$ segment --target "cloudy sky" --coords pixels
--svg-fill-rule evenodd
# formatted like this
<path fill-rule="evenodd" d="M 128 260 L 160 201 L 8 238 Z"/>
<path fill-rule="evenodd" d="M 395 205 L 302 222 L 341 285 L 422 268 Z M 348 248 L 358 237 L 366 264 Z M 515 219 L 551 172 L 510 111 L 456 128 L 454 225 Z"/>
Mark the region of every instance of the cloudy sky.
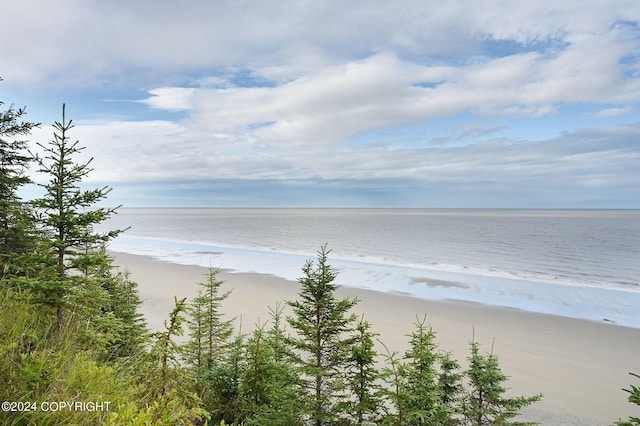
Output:
<path fill-rule="evenodd" d="M 0 19 L 0 101 L 26 107 L 31 120 L 43 123 L 30 139 L 46 143 L 52 138 L 51 122 L 60 119 L 62 102 L 76 125 L 71 134 L 94 158 L 90 184 L 112 186 L 110 201 L 131 206 L 320 206 L 640 208 L 640 2 L 636 0 L 450 0 L 246 1 L 164 0 L 24 0 L 3 3 Z"/>

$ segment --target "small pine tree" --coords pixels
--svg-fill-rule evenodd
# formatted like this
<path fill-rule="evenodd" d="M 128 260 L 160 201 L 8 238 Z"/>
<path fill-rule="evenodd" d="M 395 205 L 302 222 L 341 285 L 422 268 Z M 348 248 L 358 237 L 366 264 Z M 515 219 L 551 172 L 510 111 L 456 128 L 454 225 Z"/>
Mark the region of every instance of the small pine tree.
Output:
<path fill-rule="evenodd" d="M 274 358 L 275 362 L 283 365 L 290 375 L 294 375 L 290 367 L 289 362 L 292 357 L 292 353 L 288 344 L 289 340 L 283 322 L 283 316 L 284 308 L 280 302 L 277 302 L 275 308 L 268 307 L 271 320 L 271 327 L 268 331 L 268 342 L 273 351 Z"/>
<path fill-rule="evenodd" d="M 202 402 L 198 396 L 192 390 L 192 379 L 187 369 L 182 368 L 180 361 L 182 354 L 182 347 L 174 341 L 175 337 L 183 334 L 182 325 L 185 321 L 186 299 L 179 300 L 175 297 L 175 306 L 165 324 L 165 331 L 156 332 L 152 336 L 153 344 L 148 354 L 147 366 L 140 376 L 142 395 L 140 395 L 143 404 L 151 407 L 151 417 L 154 424 L 167 415 L 173 413 L 175 424 L 193 424 L 207 417 L 206 412 L 201 408 Z"/>
<path fill-rule="evenodd" d="M 355 314 L 349 314 L 350 309 L 357 304 L 357 300 L 346 298 L 339 300 L 335 298 L 335 292 L 338 287 L 334 282 L 336 274 L 326 260 L 329 252 L 325 244 L 318 253 L 317 265 L 309 259 L 303 268 L 304 277 L 298 280 L 301 286 L 298 300 L 288 302 L 293 311 L 293 316 L 287 318 L 290 325 L 297 333 L 297 337 L 290 339 L 290 343 L 299 355 L 295 357 L 303 382 L 302 390 L 305 408 L 309 415 L 309 422 L 318 426 L 335 422 L 339 417 L 337 405 L 342 396 L 339 390 L 343 388 L 342 377 L 350 347 L 354 340 L 351 334 L 356 318 Z"/>
<path fill-rule="evenodd" d="M 406 405 L 404 409 L 406 421 L 410 424 L 421 425 L 438 424 L 441 416 L 436 382 L 437 372 L 436 368 L 438 359 L 437 348 L 435 341 L 435 333 L 431 327 L 426 326 L 426 317 L 415 322 L 416 330 L 410 334 L 410 346 L 404 357 L 405 361 L 400 371 L 404 381 L 404 391 L 407 395 L 404 399 Z"/>
<path fill-rule="evenodd" d="M 386 367 L 386 378 L 392 389 L 385 393 L 396 410 L 396 414 L 387 417 L 387 421 L 399 425 L 454 425 L 458 422 L 455 417 L 456 411 L 451 405 L 451 389 L 444 387 L 444 382 L 448 381 L 450 386 L 455 386 L 455 375 L 451 376 L 456 363 L 447 356 L 443 356 L 437 351 L 438 347 L 435 341 L 435 333 L 430 326 L 426 326 L 426 317 L 415 321 L 415 331 L 410 334 L 409 348 L 405 353 L 402 360 L 398 360 L 395 354 L 388 354 L 386 358 L 390 367 Z M 446 368 L 442 363 L 447 360 Z"/>
<path fill-rule="evenodd" d="M 499 367 L 498 357 L 492 352 L 483 356 L 479 352 L 479 345 L 474 339 L 470 344 L 471 353 L 469 357 L 469 368 L 466 373 L 469 383 L 470 389 L 463 402 L 462 408 L 465 425 L 484 426 L 499 424 L 504 425 L 532 425 L 538 423 L 526 422 L 514 422 L 508 421 L 519 414 L 520 409 L 542 399 L 541 394 L 529 397 L 517 397 L 507 398 L 503 396 L 506 389 L 503 385 L 507 378 Z"/>
<path fill-rule="evenodd" d="M 274 390 L 272 387 L 274 380 L 273 374 L 275 369 L 273 362 L 273 356 L 272 349 L 268 344 L 265 328 L 265 324 L 258 324 L 250 337 L 247 341 L 245 347 L 245 351 L 246 367 L 244 371 L 244 376 L 241 382 L 241 393 L 244 400 L 249 417 L 253 416 L 269 405 Z"/>
<path fill-rule="evenodd" d="M 260 326 L 246 344 L 246 364 L 244 388 L 248 389 L 249 383 L 264 382 L 262 404 L 252 406 L 250 402 L 245 405 L 253 410 L 250 416 L 243 421 L 247 425 L 263 426 L 278 425 L 303 425 L 298 387 L 298 380 L 294 366 L 291 362 L 292 353 L 287 344 L 287 336 L 282 323 L 283 313 L 283 306 L 278 302 L 274 308 L 269 307 L 271 322 L 271 326 L 268 330 L 262 331 Z M 254 391 L 248 391 L 255 397 Z"/>
<path fill-rule="evenodd" d="M 189 341 L 186 346 L 185 351 L 186 360 L 193 366 L 197 368 L 209 365 L 211 360 L 216 359 L 227 344 L 233 332 L 233 320 L 223 320 L 223 314 L 221 310 L 222 303 L 228 298 L 230 291 L 220 293 L 223 282 L 217 279 L 218 269 L 210 268 L 206 276 L 206 282 L 199 283 L 200 287 L 197 297 L 192 300 L 188 308 L 190 318 L 189 325 Z"/>
<path fill-rule="evenodd" d="M 107 303 L 102 309 L 102 316 L 111 314 L 120 323 L 120 331 L 108 348 L 109 360 L 128 357 L 140 352 L 148 336 L 148 331 L 144 317 L 138 310 L 141 304 L 136 282 L 132 281 L 128 271 L 114 273 L 108 271 L 101 282 L 108 296 Z"/>
<path fill-rule="evenodd" d="M 402 363 L 397 352 L 391 352 L 387 346 L 380 340 L 377 341 L 384 347 L 386 352 L 383 356 L 385 360 L 385 365 L 382 371 L 382 377 L 388 386 L 383 388 L 381 394 L 388 401 L 390 406 L 396 409 L 395 413 L 388 410 L 386 405 L 382 405 L 385 412 L 382 424 L 389 425 L 396 425 L 400 426 L 405 425 L 405 395 L 403 391 L 403 381 L 401 375 Z"/>
<path fill-rule="evenodd" d="M 447 352 L 439 354 L 440 364 L 440 372 L 438 376 L 438 392 L 439 400 L 442 405 L 449 413 L 448 419 L 441 424 L 451 426 L 459 425 L 460 423 L 458 416 L 461 410 L 460 407 L 463 390 L 462 380 L 464 375 L 460 370 L 460 363 Z"/>
<path fill-rule="evenodd" d="M 241 422 L 245 414 L 244 402 L 241 396 L 241 382 L 245 372 L 245 355 L 244 351 L 245 341 L 245 335 L 239 332 L 216 360 L 209 359 L 208 364 L 199 370 L 199 379 L 205 383 L 203 394 L 205 398 L 205 405 L 210 412 L 214 420 L 222 420 L 228 424 L 235 424 Z"/>
<path fill-rule="evenodd" d="M 382 404 L 380 380 L 381 375 L 376 366 L 378 354 L 374 347 L 374 338 L 378 335 L 371 331 L 371 324 L 361 317 L 356 327 L 356 334 L 347 359 L 346 378 L 346 383 L 353 397 L 345 402 L 345 407 L 342 411 L 346 412 L 356 425 L 376 423 L 380 415 L 380 408 Z"/>

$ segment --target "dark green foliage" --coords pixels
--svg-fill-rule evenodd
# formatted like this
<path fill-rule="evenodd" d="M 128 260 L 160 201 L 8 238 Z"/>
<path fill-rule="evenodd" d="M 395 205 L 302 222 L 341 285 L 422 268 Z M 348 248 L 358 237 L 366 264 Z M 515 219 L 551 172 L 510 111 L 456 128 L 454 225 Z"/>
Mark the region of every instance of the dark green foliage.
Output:
<path fill-rule="evenodd" d="M 31 182 L 26 173 L 31 160 L 27 150 L 27 141 L 18 138 L 28 136 L 33 129 L 40 125 L 23 120 L 26 113 L 25 108 L 17 109 L 12 105 L 7 109 L 0 112 L 0 277 L 11 271 L 12 256 L 22 253 L 28 249 L 32 242 L 32 226 L 28 209 L 18 196 L 18 189 Z M 5 104 L 0 100 L 0 106 Z"/>
<path fill-rule="evenodd" d="M 440 365 L 440 371 L 438 377 L 438 392 L 439 402 L 444 410 L 449 414 L 447 420 L 442 422 L 443 425 L 459 425 L 458 415 L 461 410 L 460 406 L 463 395 L 463 389 L 462 380 L 464 375 L 460 370 L 460 364 L 456 359 L 452 358 L 450 353 L 442 353 L 439 355 Z"/>
<path fill-rule="evenodd" d="M 296 385 L 297 380 L 286 350 L 283 346 L 283 331 L 280 327 L 281 307 L 277 306 L 275 310 L 271 310 L 273 325 L 270 330 L 265 330 L 265 325 L 258 325 L 247 342 L 245 348 L 245 367 L 241 387 L 241 393 L 243 401 L 243 416 L 245 425 L 302 425 L 301 410 Z"/>
<path fill-rule="evenodd" d="M 139 380 L 142 380 L 142 392 L 140 396 L 142 400 L 152 404 L 151 418 L 154 422 L 165 417 L 166 413 L 174 412 L 175 424 L 189 424 L 205 417 L 206 413 L 200 408 L 201 400 L 192 390 L 193 380 L 189 370 L 182 368 L 180 361 L 182 354 L 182 349 L 174 338 L 184 335 L 182 326 L 185 320 L 184 314 L 186 310 L 186 299 L 176 300 L 174 308 L 165 322 L 165 331 L 157 332 L 152 335 L 153 344 L 148 355 L 148 367 L 144 369 Z"/>
<path fill-rule="evenodd" d="M 234 341 L 230 342 L 230 338 L 233 332 L 233 320 L 224 320 L 221 309 L 223 301 L 228 298 L 230 291 L 221 292 L 222 281 L 217 279 L 218 269 L 210 268 L 204 282 L 199 283 L 200 287 L 197 297 L 192 300 L 187 309 L 189 314 L 189 340 L 184 347 L 183 357 L 191 367 L 195 378 L 195 388 L 202 399 L 206 410 L 212 415 L 214 419 L 232 421 L 240 417 L 239 399 L 240 373 L 242 362 L 242 348 L 243 336 L 239 335 Z"/>
<path fill-rule="evenodd" d="M 353 396 L 343 403 L 343 407 L 340 411 L 344 411 L 353 423 L 359 425 L 377 422 L 382 404 L 380 380 L 382 376 L 376 366 L 378 355 L 374 347 L 374 338 L 378 335 L 370 330 L 371 324 L 362 317 L 356 327 L 356 334 L 346 362 L 346 370 L 345 382 Z"/>
<path fill-rule="evenodd" d="M 221 293 L 220 287 L 224 283 L 216 278 L 219 270 L 210 268 L 206 277 L 206 281 L 199 284 L 201 287 L 196 298 L 189 303 L 188 312 L 190 317 L 189 326 L 189 335 L 190 339 L 185 348 L 185 359 L 196 368 L 208 365 L 219 356 L 228 343 L 229 338 L 233 332 L 233 320 L 224 321 L 221 309 L 222 303 L 228 298 L 230 291 Z"/>
<path fill-rule="evenodd" d="M 210 412 L 214 420 L 223 420 L 229 424 L 242 421 L 244 414 L 243 401 L 241 397 L 241 383 L 245 368 L 244 349 L 245 336 L 239 333 L 217 359 L 209 359 L 208 364 L 198 370 L 199 380 L 205 384 L 203 395 L 206 409 Z"/>
<path fill-rule="evenodd" d="M 168 323 L 165 319 L 165 331 L 153 333 L 151 338 L 155 341 L 149 353 L 153 367 L 148 373 L 153 379 L 149 381 L 151 394 L 163 396 L 167 394 L 171 388 L 175 388 L 180 386 L 179 380 L 175 376 L 179 373 L 180 359 L 182 351 L 180 346 L 175 342 L 174 337 L 183 335 L 183 330 L 182 325 L 185 320 L 184 313 L 186 309 L 186 299 L 178 300 L 176 297 L 174 310 L 170 313 Z"/>
<path fill-rule="evenodd" d="M 640 406 L 640 386 L 631 385 L 629 389 L 622 389 L 629 394 L 628 401 L 636 405 Z M 620 420 L 614 424 L 617 426 L 640 426 L 640 417 L 631 416 L 627 421 Z M 639 379 L 640 379 L 640 375 L 633 373 L 628 373 L 631 375 Z"/>
<path fill-rule="evenodd" d="M 350 345 L 355 341 L 351 334 L 356 318 L 354 314 L 349 314 L 350 309 L 357 304 L 357 300 L 346 298 L 339 300 L 334 296 L 337 286 L 334 282 L 336 275 L 327 261 L 328 252 L 325 245 L 319 252 L 317 262 L 308 261 L 303 268 L 304 277 L 298 280 L 301 286 L 298 300 L 287 302 L 293 311 L 293 316 L 288 318 L 289 325 L 297 332 L 297 337 L 289 340 L 296 353 L 295 361 L 299 369 L 302 385 L 301 391 L 304 397 L 305 410 L 308 414 L 309 421 L 317 426 L 334 423 L 340 416 L 336 405 L 344 398 L 342 391 L 344 387 L 342 373 L 346 367 Z"/>
<path fill-rule="evenodd" d="M 537 423 L 509 421 L 518 415 L 520 409 L 541 399 L 541 394 L 529 397 L 516 397 L 508 398 L 503 395 L 507 390 L 503 385 L 507 378 L 499 367 L 498 357 L 492 352 L 482 356 L 479 351 L 479 344 L 473 340 L 470 344 L 471 353 L 468 358 L 469 368 L 466 373 L 469 383 L 469 391 L 463 403 L 463 409 L 465 425 L 479 426 L 500 424 L 507 425 L 529 425 Z"/>
<path fill-rule="evenodd" d="M 398 354 L 387 351 L 387 360 L 388 366 L 385 370 L 385 375 L 390 388 L 385 390 L 385 394 L 396 410 L 385 418 L 385 422 L 394 425 L 455 425 L 459 424 L 457 405 L 459 401 L 458 397 L 461 387 L 461 374 L 455 372 L 459 367 L 458 363 L 447 354 L 443 354 L 438 351 L 438 346 L 435 341 L 435 334 L 431 327 L 426 325 L 426 317 L 415 322 L 415 331 L 410 334 L 409 348 L 402 359 L 398 359 Z"/>
<path fill-rule="evenodd" d="M 441 413 L 436 379 L 437 373 L 437 346 L 435 342 L 435 334 L 431 328 L 426 325 L 426 317 L 415 322 L 416 329 L 410 336 L 410 347 L 404 355 L 405 362 L 401 365 L 400 373 L 403 383 L 404 398 L 401 399 L 404 406 L 405 420 L 408 424 L 423 425 L 431 425 L 441 423 L 444 413 Z"/>
<path fill-rule="evenodd" d="M 98 322 L 102 327 L 103 332 L 109 332 L 113 336 L 106 348 L 107 360 L 114 360 L 118 358 L 130 357 L 140 353 L 147 338 L 147 329 L 145 320 L 138 310 L 141 304 L 136 283 L 130 279 L 128 271 L 120 272 L 106 271 L 101 282 L 102 288 L 106 291 L 107 297 L 105 303 L 101 308 L 101 313 L 94 322 Z M 108 321 L 103 319 L 113 319 Z"/>
<path fill-rule="evenodd" d="M 382 393 L 390 403 L 391 407 L 395 408 L 395 412 L 386 412 L 384 418 L 383 424 L 388 425 L 405 425 L 404 397 L 403 390 L 403 383 L 401 375 L 402 362 L 398 358 L 398 353 L 390 351 L 388 347 L 380 340 L 386 351 L 384 355 L 386 365 L 383 370 L 382 374 L 388 386 L 382 389 Z"/>
<path fill-rule="evenodd" d="M 100 247 L 122 231 L 116 230 L 101 234 L 93 231 L 93 227 L 107 219 L 118 208 L 96 208 L 96 204 L 104 199 L 111 190 L 107 187 L 91 190 L 81 190 L 79 184 L 92 171 L 88 163 L 77 163 L 74 158 L 85 148 L 78 146 L 79 141 L 71 142 L 68 133 L 74 127 L 71 120 L 67 121 L 65 115 L 65 107 L 63 104 L 62 121 L 54 123 L 54 139 L 47 145 L 38 144 L 44 151 L 44 157 L 34 156 L 40 172 L 49 177 L 49 182 L 41 185 L 45 190 L 44 196 L 33 201 L 33 205 L 37 212 L 38 222 L 50 244 L 50 249 L 40 256 L 40 260 L 55 268 L 53 272 L 49 270 L 45 276 L 41 274 L 31 283 L 34 290 L 41 294 L 40 301 L 55 308 L 58 321 L 61 325 L 66 300 L 74 284 L 67 271 L 71 269 L 84 270 L 93 265 L 104 261 L 94 254 Z"/>

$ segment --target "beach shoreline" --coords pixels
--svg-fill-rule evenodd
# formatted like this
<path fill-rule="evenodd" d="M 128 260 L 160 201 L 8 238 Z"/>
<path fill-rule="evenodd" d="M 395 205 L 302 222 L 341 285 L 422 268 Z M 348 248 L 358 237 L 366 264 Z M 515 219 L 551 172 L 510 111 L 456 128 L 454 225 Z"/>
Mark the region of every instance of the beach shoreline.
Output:
<path fill-rule="evenodd" d="M 430 301 L 403 295 L 343 286 L 338 291 L 338 297 L 356 297 L 360 301 L 353 311 L 358 315 L 362 314 L 389 349 L 401 353 L 408 347 L 407 334 L 413 331 L 413 323 L 425 315 L 436 334 L 436 340 L 442 350 L 449 351 L 464 365 L 468 354 L 468 343 L 474 337 L 481 345 L 481 352 L 495 351 L 504 373 L 511 378 L 506 384 L 512 395 L 544 394 L 543 400 L 524 410 L 524 418 L 548 425 L 608 425 L 619 419 L 638 414 L 636 407 L 626 401 L 628 394 L 621 390 L 634 382 L 627 372 L 639 372 L 640 330 L 609 323 L 576 319 L 459 301 Z M 192 299 L 197 293 L 198 283 L 204 280 L 208 268 L 162 262 L 149 257 L 111 251 L 115 265 L 130 272 L 132 280 L 137 283 L 142 301 L 141 311 L 151 330 L 160 330 L 174 304 L 174 297 Z M 297 297 L 299 284 L 271 275 L 221 271 L 218 278 L 224 282 L 223 290 L 233 290 L 222 308 L 228 318 L 236 317 L 236 326 L 249 333 L 257 323 L 265 323 L 269 318 L 269 308 Z"/>

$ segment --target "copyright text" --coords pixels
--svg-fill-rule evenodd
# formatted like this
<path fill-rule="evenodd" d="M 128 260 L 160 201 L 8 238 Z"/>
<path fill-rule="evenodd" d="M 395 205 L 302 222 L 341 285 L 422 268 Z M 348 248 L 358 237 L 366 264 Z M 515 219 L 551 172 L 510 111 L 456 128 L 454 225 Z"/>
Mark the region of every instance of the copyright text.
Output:
<path fill-rule="evenodd" d="M 89 401 L 85 402 L 81 401 L 47 401 L 41 402 L 19 401 L 5 401 L 0 404 L 2 411 L 7 412 L 41 411 L 49 411 L 53 412 L 58 411 L 109 411 L 110 401 Z"/>

